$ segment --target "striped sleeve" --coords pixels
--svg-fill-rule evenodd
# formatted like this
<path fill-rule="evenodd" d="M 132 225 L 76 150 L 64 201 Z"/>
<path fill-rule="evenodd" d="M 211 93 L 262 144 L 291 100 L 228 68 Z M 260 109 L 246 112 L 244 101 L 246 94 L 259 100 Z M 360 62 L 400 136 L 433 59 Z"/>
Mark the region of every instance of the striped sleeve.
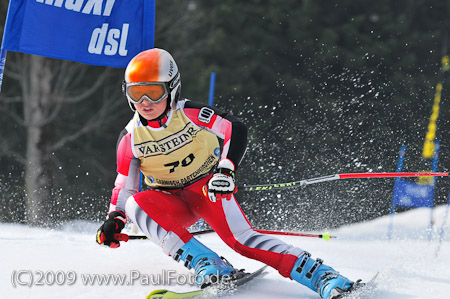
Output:
<path fill-rule="evenodd" d="M 240 120 L 228 113 L 202 103 L 184 100 L 184 106 L 183 110 L 185 115 L 194 123 L 199 126 L 204 128 L 217 136 L 223 140 L 223 146 L 221 159 L 230 159 L 234 164 L 237 169 L 245 154 L 247 146 L 247 126 Z"/>
<path fill-rule="evenodd" d="M 115 182 L 115 186 L 112 192 L 110 206 L 110 210 L 118 210 L 125 211 L 125 204 L 128 198 L 138 192 L 139 190 L 140 163 L 139 159 L 135 158 L 132 152 L 131 145 L 131 134 L 124 130 L 119 137 L 117 145 L 117 176 Z"/>

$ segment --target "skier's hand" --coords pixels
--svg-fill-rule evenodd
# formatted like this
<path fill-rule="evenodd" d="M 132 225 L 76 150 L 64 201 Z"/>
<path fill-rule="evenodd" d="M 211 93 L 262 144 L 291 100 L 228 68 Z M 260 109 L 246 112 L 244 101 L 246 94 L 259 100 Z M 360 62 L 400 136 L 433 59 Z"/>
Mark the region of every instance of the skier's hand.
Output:
<path fill-rule="evenodd" d="M 115 238 L 114 234 L 120 233 L 124 227 L 126 223 L 126 215 L 122 212 L 117 210 L 109 213 L 107 219 L 101 227 L 97 230 L 96 241 L 97 243 L 114 248 L 118 248 L 120 245 L 119 241 Z"/>
<path fill-rule="evenodd" d="M 237 192 L 234 180 L 234 173 L 235 167 L 232 161 L 228 159 L 224 159 L 219 162 L 217 170 L 215 174 L 211 178 L 208 182 L 205 189 L 207 193 L 209 199 L 213 202 L 225 198 L 230 201 L 232 194 Z"/>

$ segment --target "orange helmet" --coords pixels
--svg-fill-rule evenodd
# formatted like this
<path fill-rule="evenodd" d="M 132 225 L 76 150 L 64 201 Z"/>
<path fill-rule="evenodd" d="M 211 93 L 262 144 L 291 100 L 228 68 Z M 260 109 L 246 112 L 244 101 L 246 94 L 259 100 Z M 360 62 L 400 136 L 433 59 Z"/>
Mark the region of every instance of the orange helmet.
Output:
<path fill-rule="evenodd" d="M 128 64 L 125 72 L 123 90 L 126 95 L 131 108 L 134 110 L 133 104 L 141 103 L 145 99 L 155 103 L 162 101 L 167 97 L 172 109 L 175 109 L 177 101 L 179 100 L 181 88 L 180 74 L 177 66 L 171 54 L 162 49 L 154 48 L 142 52 L 135 56 Z"/>

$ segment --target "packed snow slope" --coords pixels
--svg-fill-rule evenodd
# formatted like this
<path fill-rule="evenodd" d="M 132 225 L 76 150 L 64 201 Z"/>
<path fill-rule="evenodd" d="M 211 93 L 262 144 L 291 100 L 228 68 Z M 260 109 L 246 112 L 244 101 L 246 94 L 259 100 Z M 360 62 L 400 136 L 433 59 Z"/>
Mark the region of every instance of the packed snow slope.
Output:
<path fill-rule="evenodd" d="M 103 298 L 144 298 L 152 290 L 169 288 L 176 291 L 195 290 L 194 286 L 182 283 L 187 280 L 189 271 L 163 254 L 157 246 L 146 240 L 136 240 L 125 243 L 118 249 L 111 249 L 96 245 L 94 236 L 98 223 L 71 222 L 59 230 L 38 229 L 14 224 L 0 224 L 1 232 L 0 241 L 1 245 L 0 298 L 46 298 L 98 299 Z M 330 232 L 339 238 L 326 242 L 320 239 L 301 237 L 281 237 L 287 242 L 311 252 L 314 257 L 319 257 L 349 278 L 367 280 L 380 271 L 377 287 L 370 298 L 397 299 L 416 298 L 427 299 L 450 298 L 450 232 L 446 232 L 438 254 L 439 234 L 447 206 L 441 206 L 434 210 L 434 226 L 430 242 L 426 230 L 430 217 L 430 209 L 418 209 L 398 214 L 394 218 L 394 233 L 392 241 L 386 239 L 387 230 L 390 217 L 386 216 L 373 221 L 346 226 Z M 280 276 L 274 269 L 268 269 L 265 275 L 247 284 L 228 297 L 233 298 L 319 298 L 315 293 L 296 283 Z M 241 257 L 230 249 L 214 234 L 198 236 L 207 245 L 226 257 L 236 268 L 245 268 L 251 271 L 260 267 L 261 263 Z M 121 283 L 89 281 L 96 274 L 106 277 L 125 277 L 125 281 Z"/>

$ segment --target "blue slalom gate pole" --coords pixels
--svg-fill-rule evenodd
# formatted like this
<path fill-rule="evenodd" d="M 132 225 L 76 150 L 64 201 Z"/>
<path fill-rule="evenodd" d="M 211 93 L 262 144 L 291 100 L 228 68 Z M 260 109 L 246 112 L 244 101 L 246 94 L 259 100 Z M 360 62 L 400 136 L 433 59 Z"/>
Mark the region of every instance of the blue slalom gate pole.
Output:
<path fill-rule="evenodd" d="M 397 184 L 400 180 L 400 177 L 396 177 L 394 185 L 393 196 L 391 204 L 390 215 L 390 222 L 388 228 L 388 232 L 387 236 L 388 240 L 390 240 L 392 236 L 393 226 L 393 218 L 395 211 L 394 196 L 396 195 L 397 189 Z M 402 144 L 399 154 L 398 162 L 396 172 L 401 172 L 403 167 L 404 158 L 405 156 L 406 146 Z"/>
<path fill-rule="evenodd" d="M 447 220 L 449 212 L 450 202 L 450 191 L 449 193 L 447 203 L 444 215 L 443 220 L 441 227 L 439 231 L 439 236 L 438 245 L 435 252 L 435 253 L 436 258 L 439 254 L 442 243 L 443 238 L 447 225 Z"/>
<path fill-rule="evenodd" d="M 433 191 L 432 193 L 433 203 L 430 209 L 430 221 L 428 227 L 428 239 L 430 242 L 432 238 L 433 228 L 433 221 L 434 199 L 435 192 L 436 186 L 436 178 L 433 177 L 432 180 Z M 434 149 L 435 149 L 432 160 L 432 171 L 433 171 L 437 170 L 438 164 L 439 150 L 440 146 L 440 142 L 439 140 L 435 140 L 434 145 Z"/>
<path fill-rule="evenodd" d="M 6 62 L 6 58 L 7 50 L 2 48 L 0 50 L 0 92 L 1 90 L 3 79 L 4 70 Z"/>
<path fill-rule="evenodd" d="M 208 104 L 209 106 L 213 106 L 214 104 L 214 98 L 215 80 L 216 76 L 215 72 L 212 72 L 210 78 L 210 82 L 209 95 Z"/>
<path fill-rule="evenodd" d="M 210 79 L 209 96 L 208 100 L 208 104 L 209 106 L 213 106 L 214 104 L 214 96 L 215 82 L 216 76 L 215 72 L 211 72 Z M 195 231 L 199 231 L 203 229 L 205 223 L 203 218 L 200 218 L 194 226 L 195 227 Z"/>

